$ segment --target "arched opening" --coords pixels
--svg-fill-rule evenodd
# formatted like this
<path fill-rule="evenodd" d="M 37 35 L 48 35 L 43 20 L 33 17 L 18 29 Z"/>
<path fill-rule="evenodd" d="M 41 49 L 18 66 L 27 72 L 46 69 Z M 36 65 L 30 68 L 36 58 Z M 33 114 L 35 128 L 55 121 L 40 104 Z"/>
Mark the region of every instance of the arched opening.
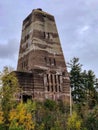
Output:
<path fill-rule="evenodd" d="M 32 100 L 32 96 L 30 95 L 23 95 L 23 101 L 25 104 L 28 100 Z"/>

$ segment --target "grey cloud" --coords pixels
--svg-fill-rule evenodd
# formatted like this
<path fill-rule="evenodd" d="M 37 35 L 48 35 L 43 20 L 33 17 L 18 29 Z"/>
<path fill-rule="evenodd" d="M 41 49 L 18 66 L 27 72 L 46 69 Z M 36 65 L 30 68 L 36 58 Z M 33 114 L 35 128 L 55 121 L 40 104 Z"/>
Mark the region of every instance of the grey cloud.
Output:
<path fill-rule="evenodd" d="M 73 2 L 68 2 L 67 5 L 69 7 L 64 7 L 66 8 L 64 12 L 59 16 L 57 25 L 58 24 L 60 35 L 62 45 L 65 57 L 65 58 L 68 61 L 75 56 L 80 58 L 80 60 L 84 66 L 86 66 L 85 68 L 91 69 L 95 71 L 96 75 L 98 75 L 98 70 L 96 69 L 98 65 L 97 59 L 98 55 L 98 19 L 97 15 L 98 13 L 98 9 L 97 4 L 98 6 L 98 1 L 94 0 L 89 0 L 91 1 L 86 0 L 86 1 L 81 0 L 77 0 Z"/>
<path fill-rule="evenodd" d="M 84 2 L 83 4 L 79 4 L 76 8 L 76 6 L 74 3 L 78 3 L 82 1 L 80 0 L 78 0 L 80 1 L 75 2 L 72 4 L 72 6 L 69 5 L 68 7 L 68 11 L 66 14 L 64 11 L 63 15 L 60 16 L 58 23 L 60 27 L 61 37 L 63 37 L 63 38 L 68 44 L 72 44 L 73 45 L 78 42 L 82 42 L 80 41 L 83 40 L 88 39 L 89 41 L 89 37 L 92 37 L 92 40 L 96 38 L 94 35 L 96 34 L 94 33 L 98 33 L 98 28 L 97 21 L 98 23 L 98 18 L 95 17 L 95 11 L 97 10 L 92 10 L 92 8 L 87 5 L 85 1 Z M 90 31 L 88 34 L 84 33 L 81 39 L 81 35 L 80 37 L 79 32 L 83 26 L 90 26 L 91 29 L 88 31 Z M 73 5 L 73 8 L 70 8 L 72 7 Z M 62 24 L 59 24 L 60 23 Z"/>
<path fill-rule="evenodd" d="M 46 1 L 40 0 L 27 1 L 29 0 L 24 0 L 24 2 L 20 1 L 7 0 L 5 1 L 0 1 L 0 15 L 2 12 L 0 23 L 0 42 L 6 41 L 6 40 L 15 38 L 19 39 L 22 37 L 20 36 L 22 20 L 30 13 L 32 9 L 37 8 L 41 8 L 45 11 L 50 13 L 54 15 L 56 20 L 58 30 L 60 37 L 61 42 L 65 57 L 66 61 L 69 61 L 73 56 L 79 57 L 82 64 L 88 68 L 94 69 L 95 72 L 98 73 L 98 70 L 96 69 L 98 65 L 97 60 L 98 54 L 97 49 L 98 51 L 98 0 L 67 0 L 63 1 L 59 0 L 53 1 L 48 0 Z M 19 42 L 16 40 L 12 40 L 14 41 L 9 41 L 6 45 L 0 43 L 0 59 L 9 59 L 18 55 Z"/>
<path fill-rule="evenodd" d="M 11 59 L 15 58 L 16 54 L 17 54 L 18 56 L 17 51 L 19 47 L 19 42 L 15 39 L 11 39 L 13 40 L 9 40 L 7 44 L 2 44 L 1 42 L 0 47 L 0 59 Z"/>

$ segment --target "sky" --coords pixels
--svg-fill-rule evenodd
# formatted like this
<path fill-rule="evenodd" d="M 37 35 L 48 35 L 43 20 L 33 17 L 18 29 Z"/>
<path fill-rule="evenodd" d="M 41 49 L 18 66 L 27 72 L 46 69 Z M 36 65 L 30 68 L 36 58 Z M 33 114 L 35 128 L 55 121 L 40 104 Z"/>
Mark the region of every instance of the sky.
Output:
<path fill-rule="evenodd" d="M 97 59 L 98 55 L 98 0 L 1 0 L 0 3 L 0 71 L 2 71 L 3 67 L 6 66 L 10 66 L 14 68 L 15 69 L 17 68 L 17 64 L 19 48 L 21 36 L 22 24 L 23 20 L 30 14 L 32 10 L 38 8 L 42 8 L 42 10 L 51 14 L 54 15 L 60 39 L 66 63 L 70 62 L 70 61 L 73 57 L 77 57 L 81 60 L 78 61 L 83 65 L 82 69 L 85 70 L 90 70 L 94 71 L 95 74 L 98 79 L 98 63 Z"/>

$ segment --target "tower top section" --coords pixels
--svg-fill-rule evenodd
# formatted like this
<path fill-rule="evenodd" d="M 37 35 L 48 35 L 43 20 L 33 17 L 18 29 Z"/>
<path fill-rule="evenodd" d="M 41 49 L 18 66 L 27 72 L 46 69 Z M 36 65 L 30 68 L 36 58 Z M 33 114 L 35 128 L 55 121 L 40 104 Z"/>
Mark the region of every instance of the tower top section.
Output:
<path fill-rule="evenodd" d="M 48 13 L 43 11 L 41 8 L 39 8 L 32 10 L 32 12 L 24 19 L 23 24 L 24 24 L 29 20 L 34 21 L 35 20 L 34 17 L 35 14 L 35 17 L 39 18 L 40 20 L 44 18 L 42 17 L 46 18 L 45 17 L 51 20 L 52 21 L 54 21 L 54 16 Z M 37 20 L 37 19 L 36 18 L 36 20 Z"/>
<path fill-rule="evenodd" d="M 18 67 L 16 68 L 20 71 L 24 71 L 28 72 L 32 70 L 33 69 L 40 69 L 38 68 L 45 69 L 53 69 L 53 68 L 57 69 L 62 68 L 62 69 L 66 69 L 64 58 L 61 46 L 57 29 L 55 21 L 54 16 L 46 12 L 42 11 L 42 9 L 38 8 L 39 9 L 35 9 L 24 19 L 22 29 L 22 33 L 20 47 L 18 62 Z"/>

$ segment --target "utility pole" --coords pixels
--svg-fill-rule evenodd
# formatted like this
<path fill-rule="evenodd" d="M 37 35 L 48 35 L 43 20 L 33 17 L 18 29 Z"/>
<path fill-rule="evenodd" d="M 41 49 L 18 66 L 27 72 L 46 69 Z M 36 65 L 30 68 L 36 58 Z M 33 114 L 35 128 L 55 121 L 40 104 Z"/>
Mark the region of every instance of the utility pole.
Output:
<path fill-rule="evenodd" d="M 72 101 L 71 90 L 71 85 L 70 87 L 70 116 L 72 116 Z"/>

